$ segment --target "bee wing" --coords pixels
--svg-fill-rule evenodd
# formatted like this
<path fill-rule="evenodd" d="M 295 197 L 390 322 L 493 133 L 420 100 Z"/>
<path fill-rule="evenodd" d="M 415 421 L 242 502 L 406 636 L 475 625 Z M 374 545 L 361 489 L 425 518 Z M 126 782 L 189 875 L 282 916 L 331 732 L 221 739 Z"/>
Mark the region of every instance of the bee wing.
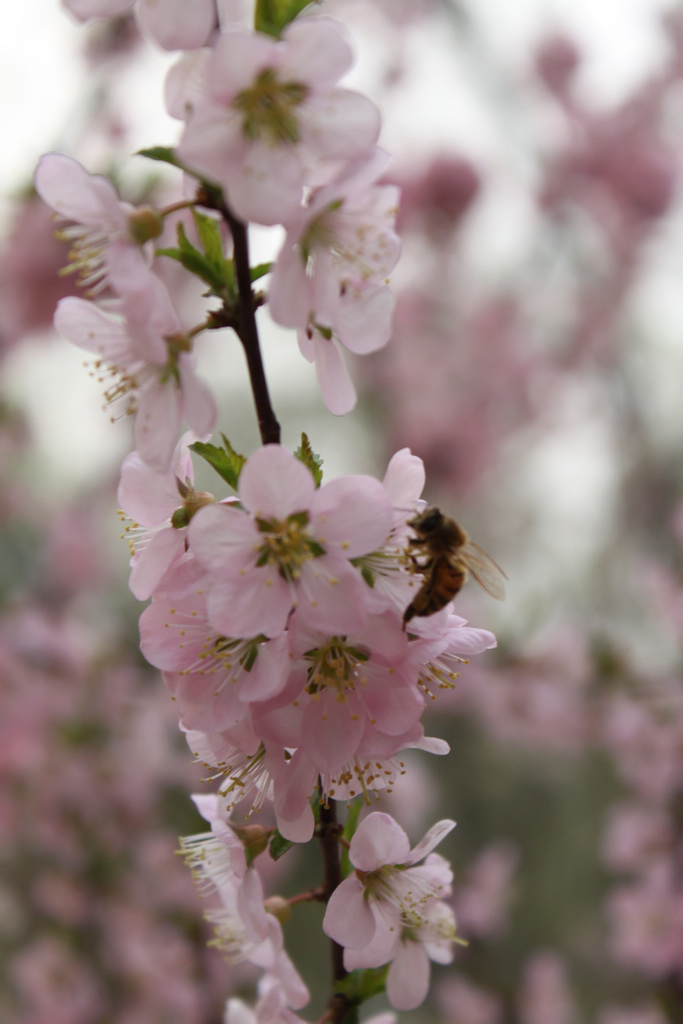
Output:
<path fill-rule="evenodd" d="M 467 544 L 458 552 L 458 556 L 470 572 L 473 577 L 488 594 L 498 600 L 504 600 L 505 593 L 504 579 L 508 578 L 503 570 L 475 543 L 468 539 Z"/>

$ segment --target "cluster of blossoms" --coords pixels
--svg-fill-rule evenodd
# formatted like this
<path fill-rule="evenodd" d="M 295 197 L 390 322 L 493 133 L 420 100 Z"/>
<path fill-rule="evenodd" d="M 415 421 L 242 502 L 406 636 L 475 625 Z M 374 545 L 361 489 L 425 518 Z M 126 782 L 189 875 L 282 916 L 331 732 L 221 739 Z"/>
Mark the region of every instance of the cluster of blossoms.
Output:
<path fill-rule="evenodd" d="M 185 840 L 202 871 L 224 878 L 223 860 L 244 849 L 229 829 L 228 818 L 237 805 L 247 813 L 271 808 L 281 837 L 293 842 L 307 842 L 315 832 L 315 802 L 346 801 L 390 791 L 402 769 L 401 752 L 412 747 L 443 755 L 449 749 L 443 740 L 426 737 L 420 720 L 428 697 L 454 684 L 461 661 L 496 644 L 491 632 L 470 627 L 448 608 L 403 628 L 402 615 L 418 583 L 406 556 L 406 507 L 416 507 L 424 476 L 422 462 L 405 449 L 393 456 L 383 482 L 367 476 L 345 476 L 317 487 L 311 469 L 281 445 L 265 445 L 246 460 L 239 477 L 236 501 L 193 491 L 187 448 L 179 447 L 176 472 L 185 471 L 183 504 L 179 507 L 174 472 L 159 476 L 153 494 L 143 488 L 142 463 L 134 452 L 125 462 L 119 496 L 123 509 L 136 517 L 140 533 L 133 537 L 132 584 L 137 596 L 153 598 L 140 619 L 142 651 L 163 672 L 194 755 L 221 781 L 218 799 L 206 815 L 214 834 Z M 389 825 L 388 815 L 373 814 L 380 845 L 402 870 L 378 883 L 378 892 L 390 895 L 402 917 L 379 942 L 369 925 L 347 942 L 334 919 L 346 902 L 342 896 L 328 907 L 326 931 L 347 950 L 347 968 L 419 961 L 416 969 L 390 971 L 389 998 L 397 1008 L 410 1009 L 425 999 L 429 958 L 448 963 L 456 931 L 452 911 L 441 901 L 449 892 L 449 872 L 441 865 L 421 878 L 424 919 L 402 899 L 402 872 L 432 850 L 429 837 L 409 857 Z M 217 920 L 219 943 L 230 955 L 248 956 L 249 915 L 245 916 L 244 872 L 233 868 L 232 885 L 239 885 L 240 899 L 227 883 L 216 884 L 224 909 Z M 263 940 L 275 941 L 263 921 L 251 940 L 261 958 Z M 353 852 L 363 824 L 352 841 L 351 859 L 360 871 L 375 871 Z M 271 947 L 268 958 L 269 986 L 277 957 Z"/>
<path fill-rule="evenodd" d="M 435 690 L 452 687 L 461 661 L 496 644 L 491 633 L 470 627 L 448 607 L 405 624 L 404 613 L 423 581 L 410 554 L 408 519 L 421 507 L 423 463 L 405 448 L 392 458 L 383 481 L 357 474 L 322 483 L 318 461 L 306 443 L 296 455 L 283 447 L 254 365 L 260 360 L 254 311 L 266 301 L 273 320 L 296 330 L 302 354 L 315 364 L 323 398 L 334 414 L 351 410 L 357 397 L 339 348 L 365 354 L 387 343 L 394 303 L 387 281 L 401 249 L 394 228 L 398 190 L 379 181 L 389 158 L 377 145 L 381 117 L 369 99 L 338 84 L 354 57 L 340 25 L 326 16 L 297 16 L 303 4 L 290 0 L 282 23 L 257 32 L 217 11 L 213 3 L 138 3 L 135 13 L 162 46 L 186 49 L 166 78 L 166 109 L 184 124 L 178 147 L 161 157 L 195 178 L 195 196 L 160 211 L 122 202 L 112 183 L 58 153 L 43 157 L 36 173 L 36 189 L 60 217 L 73 223 L 61 232 L 71 243 L 71 265 L 90 294 L 61 300 L 54 320 L 61 335 L 93 354 L 111 409 L 134 416 L 134 450 L 125 460 L 118 494 L 132 548 L 131 590 L 140 600 L 152 599 L 140 621 L 142 652 L 163 674 L 193 753 L 221 783 L 218 796 L 197 800 L 212 832 L 184 840 L 186 856 L 200 884 L 216 892 L 222 906 L 213 915 L 218 943 L 232 960 L 252 962 L 263 970 L 254 1020 L 293 1021 L 309 995 L 286 953 L 277 913 L 269 909 L 253 859 L 228 819 L 240 810 L 271 812 L 281 841 L 304 843 L 313 837 L 321 808 L 390 790 L 403 768 L 401 753 L 410 747 L 444 755 L 447 743 L 425 736 L 421 716 Z M 346 970 L 388 966 L 388 998 L 398 1009 L 412 1009 L 426 998 L 430 961 L 450 962 L 456 931 L 450 896 L 451 869 L 432 850 L 454 823 L 442 821 L 412 851 L 405 833 L 385 813 L 366 816 L 351 840 L 350 856 L 356 870 L 327 899 L 324 929 L 344 949 Z M 246 350 L 264 445 L 247 459 L 207 442 L 218 416 L 214 396 L 195 371 L 196 335 L 222 326 L 234 329 Z M 199 248 L 180 227 L 178 248 L 161 250 L 204 281 L 219 304 L 199 326 L 186 328 L 153 261 L 152 244 L 162 234 L 165 217 L 181 207 L 192 207 Z M 281 251 L 267 269 L 249 267 L 245 224 L 283 227 Z M 205 457 L 236 492 L 227 498 L 195 490 L 190 449 Z M 132 2 L 80 2 L 67 5 L 81 19 L 129 11 Z M 252 1019 L 250 1010 L 230 1001 L 227 1022 Z M 269 272 L 269 298 L 252 294 L 251 282 Z M 233 236 L 232 257 L 224 251 L 224 228 Z"/>

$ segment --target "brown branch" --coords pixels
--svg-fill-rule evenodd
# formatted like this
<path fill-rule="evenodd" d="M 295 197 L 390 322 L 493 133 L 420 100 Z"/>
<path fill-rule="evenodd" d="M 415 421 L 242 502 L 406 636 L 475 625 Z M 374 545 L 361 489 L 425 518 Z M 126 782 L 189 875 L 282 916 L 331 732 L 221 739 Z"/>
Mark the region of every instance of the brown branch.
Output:
<path fill-rule="evenodd" d="M 321 804 L 319 828 L 317 832 L 321 845 L 324 869 L 324 880 L 320 898 L 327 903 L 335 890 L 342 881 L 339 839 L 342 828 L 336 817 L 336 805 L 334 801 Z M 332 1024 L 342 1024 L 347 1017 L 350 1007 L 347 998 L 340 994 L 333 994 L 329 1002 L 326 1018 Z M 333 986 L 348 976 L 343 963 L 343 948 L 331 939 L 331 961 Z"/>
<path fill-rule="evenodd" d="M 272 407 L 263 364 L 255 312 L 258 305 L 262 304 L 262 296 L 258 300 L 253 296 L 247 226 L 235 217 L 217 190 L 201 188 L 196 199 L 201 203 L 220 212 L 230 229 L 233 240 L 233 253 L 239 301 L 237 321 L 231 324 L 241 341 L 245 354 L 262 443 L 280 443 L 280 426 Z"/>

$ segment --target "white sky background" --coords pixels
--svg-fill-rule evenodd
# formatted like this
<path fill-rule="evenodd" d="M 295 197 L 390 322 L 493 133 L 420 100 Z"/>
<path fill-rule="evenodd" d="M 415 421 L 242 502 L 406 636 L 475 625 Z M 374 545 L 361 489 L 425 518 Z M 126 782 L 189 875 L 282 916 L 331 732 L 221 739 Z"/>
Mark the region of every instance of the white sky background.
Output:
<path fill-rule="evenodd" d="M 403 157 L 449 146 L 489 161 L 520 160 L 519 173 L 524 176 L 524 137 L 531 127 L 505 106 L 508 89 L 529 76 L 529 61 L 535 42 L 552 29 L 565 28 L 585 52 L 579 85 L 605 106 L 617 101 L 661 62 L 664 44 L 656 14 L 672 5 L 658 0 L 462 0 L 476 29 L 476 44 L 454 60 L 453 35 L 419 20 L 411 31 L 391 37 L 370 0 L 331 0 L 328 11 L 344 18 L 356 37 L 360 62 L 348 82 L 368 92 L 381 106 L 386 119 L 382 145 Z M 54 148 L 72 149 L 83 111 L 86 68 L 80 56 L 83 30 L 62 9 L 58 0 L 25 0 L 7 5 L 0 42 L 0 136 L 4 141 L 0 172 L 1 213 L 7 210 L 7 197 L 25 184 L 41 152 Z M 126 452 L 127 434 L 110 425 L 100 410 L 101 397 L 82 369 L 83 354 L 67 345 L 37 343 L 34 351 L 18 352 L 7 368 L 11 389 L 27 395 L 39 449 L 52 469 L 52 485 L 82 482 L 105 459 L 117 459 Z M 172 59 L 149 45 L 146 62 L 126 84 L 136 120 L 132 135 L 133 147 L 176 140 L 179 126 L 164 114 L 161 90 L 164 71 Z M 512 265 L 530 227 L 529 212 L 508 194 L 494 195 L 480 217 L 500 220 L 495 203 L 504 203 L 506 231 L 492 232 L 496 243 L 474 248 L 482 273 L 496 273 Z M 363 437 L 363 414 L 361 409 L 340 423 L 323 413 L 318 446 L 325 451 L 330 473 L 377 468 L 359 463 L 358 445 L 351 455 L 352 442 Z M 265 352 L 276 394 L 286 395 L 302 381 L 316 408 L 319 404 L 309 367 L 299 357 L 293 337 L 284 344 L 279 337 Z M 683 314 L 674 273 L 668 281 L 659 277 L 643 297 L 644 307 L 663 304 L 672 313 L 671 341 L 677 346 Z M 404 46 L 411 70 L 386 107 L 382 80 L 392 61 L 393 46 Z M 577 456 L 585 473 L 587 453 L 596 447 L 587 439 Z M 493 66 L 500 78 L 488 81 L 479 77 Z M 297 374 L 295 386 L 286 371 L 293 363 Z M 501 103 L 481 100 L 482 88 Z M 233 346 L 229 358 L 241 361 L 241 353 Z M 97 153 L 89 169 L 97 169 Z M 83 414 L 90 417 L 85 431 Z"/>

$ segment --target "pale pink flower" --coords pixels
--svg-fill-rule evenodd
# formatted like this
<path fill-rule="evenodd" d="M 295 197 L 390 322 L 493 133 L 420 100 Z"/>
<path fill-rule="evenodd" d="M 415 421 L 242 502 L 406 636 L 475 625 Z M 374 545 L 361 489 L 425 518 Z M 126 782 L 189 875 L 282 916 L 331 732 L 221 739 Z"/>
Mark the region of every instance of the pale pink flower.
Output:
<path fill-rule="evenodd" d="M 500 841 L 486 846 L 468 867 L 463 884 L 459 884 L 454 903 L 459 923 L 465 934 L 472 936 L 495 936 L 501 934 L 507 924 L 509 907 L 512 894 L 512 885 L 518 860 L 518 851 L 510 842 Z"/>
<path fill-rule="evenodd" d="M 337 82 L 352 64 L 353 53 L 339 25 L 329 18 L 299 18 L 288 26 L 280 40 L 232 26 L 219 37 L 210 55 L 206 95 L 195 103 L 178 148 L 178 156 L 188 167 L 224 188 L 228 204 L 239 218 L 264 224 L 281 223 L 294 213 L 302 200 L 304 186 L 319 184 L 341 160 L 348 160 L 375 144 L 379 130 L 379 114 L 373 104 L 361 94 L 337 87 Z"/>
<path fill-rule="evenodd" d="M 215 632 L 208 621 L 205 594 L 195 592 L 171 599 L 167 593 L 157 592 L 140 619 L 141 650 L 148 661 L 164 672 L 164 678 L 177 703 L 181 721 L 186 728 L 210 733 L 232 728 L 247 715 L 250 703 L 269 700 L 284 688 L 291 668 L 286 634 L 269 641 L 261 635 L 245 639 L 233 639 Z"/>
<path fill-rule="evenodd" d="M 286 626 L 290 613 L 296 608 L 311 626 L 337 634 L 360 630 L 367 616 L 365 597 L 369 588 L 350 560 L 379 547 L 391 527 L 391 509 L 384 487 L 372 477 L 356 475 L 343 477 L 316 488 L 310 470 L 280 445 L 267 445 L 256 451 L 247 461 L 241 473 L 238 490 L 241 507 L 222 505 L 202 508 L 192 520 L 189 532 L 191 550 L 208 573 L 208 618 L 216 630 L 229 637 L 277 636 Z"/>
<path fill-rule="evenodd" d="M 533 955 L 526 964 L 523 983 L 519 998 L 518 1010 L 520 1019 L 524 1024 L 547 1024 L 551 1021 L 555 1024 L 572 1024 L 575 1019 L 575 1007 L 569 987 L 566 966 L 561 957 L 551 951 L 542 951 Z"/>
<path fill-rule="evenodd" d="M 135 251 L 115 243 L 109 250 L 108 259 L 111 280 L 120 296 L 116 313 L 105 312 L 93 303 L 76 297 L 67 297 L 58 304 L 54 326 L 66 339 L 98 356 L 93 368 L 102 381 L 113 378 L 105 393 L 107 405 L 123 406 L 123 414 L 135 415 L 134 438 L 138 455 L 151 467 L 162 470 L 168 467 L 179 435 L 182 419 L 200 436 L 211 432 L 217 413 L 212 393 L 196 376 L 190 340 L 183 332 L 167 291 L 160 279 L 148 269 Z"/>
<path fill-rule="evenodd" d="M 177 444 L 168 469 L 156 470 L 147 465 L 136 451 L 129 453 L 124 460 L 117 495 L 122 512 L 131 522 L 124 527 L 124 535 L 128 541 L 131 554 L 130 590 L 140 600 L 146 600 L 161 583 L 170 569 L 174 567 L 185 552 L 187 527 L 192 514 L 198 507 L 215 499 L 205 492 L 195 492 L 192 486 L 194 477 L 189 445 L 198 440 L 193 432 L 186 432 Z"/>
<path fill-rule="evenodd" d="M 440 980 L 436 989 L 435 996 L 441 1019 L 445 1021 L 455 1021 L 459 1024 L 503 1024 L 504 1016 L 504 1008 L 502 1003 L 494 994 L 476 986 L 463 976 L 454 976 L 450 974 Z"/>
<path fill-rule="evenodd" d="M 64 6 L 81 21 L 87 21 L 93 18 L 118 17 L 134 9 L 138 19 L 144 30 L 165 50 L 193 49 L 206 44 L 218 23 L 216 0 L 137 0 L 93 0 L 61 0 Z"/>
<path fill-rule="evenodd" d="M 220 909 L 210 911 L 204 916 L 215 925 L 216 937 L 214 942 L 233 964 L 246 961 L 264 968 L 281 989 L 283 998 L 292 1008 L 300 1008 L 310 1000 L 308 990 L 285 952 L 281 926 L 275 917 L 267 911 L 260 877 L 254 865 L 248 867 L 244 846 L 223 815 L 219 796 L 193 796 L 199 812 L 210 822 L 212 832 L 181 839 L 181 847 L 200 892 L 214 892 L 220 900 Z"/>
<path fill-rule="evenodd" d="M 282 985 L 267 974 L 260 980 L 258 988 L 260 997 L 253 1010 L 241 1000 L 236 998 L 231 998 L 227 1001 L 223 1020 L 224 1024 L 305 1024 L 307 1023 L 288 1007 L 285 994 Z"/>
<path fill-rule="evenodd" d="M 345 948 L 344 961 L 347 970 L 391 964 L 387 977 L 387 996 L 396 1009 L 408 1010 L 420 1005 L 426 996 L 429 982 L 429 959 L 445 964 L 451 961 L 456 929 L 453 913 L 442 900 L 450 894 L 452 873 L 445 859 L 431 852 L 456 823 L 445 819 L 431 828 L 420 843 L 412 851 L 406 833 L 389 815 L 373 812 L 363 820 L 351 841 L 349 855 L 356 870 L 339 885 L 329 901 L 323 924 L 325 933 Z"/>
<path fill-rule="evenodd" d="M 380 615 L 371 615 L 363 629 L 332 637 L 312 628 L 297 615 L 292 620 L 289 631 L 294 673 L 302 672 L 303 689 L 296 703 L 301 710 L 300 744 L 319 771 L 333 773 L 356 758 L 363 760 L 373 753 L 393 756 L 404 747 L 406 736 L 413 736 L 424 708 L 424 700 L 410 674 L 403 671 L 408 643 L 398 617 L 390 611 Z M 278 716 L 277 710 L 271 715 L 265 737 L 278 728 L 272 720 Z"/>
<path fill-rule="evenodd" d="M 389 340 L 394 300 L 385 280 L 399 258 L 400 241 L 393 229 L 399 193 L 394 186 L 375 184 L 389 157 L 379 149 L 352 162 L 332 184 L 317 190 L 307 207 L 294 215 L 287 225 L 287 235 L 273 269 L 269 291 L 269 310 L 276 323 L 297 328 L 302 354 L 315 361 L 324 400 L 332 412 L 343 415 L 355 402 L 355 392 L 336 347 L 338 342 L 357 354 L 373 352 Z"/>
<path fill-rule="evenodd" d="M 74 222 L 71 226 L 61 229 L 57 237 L 71 243 L 69 270 L 78 273 L 78 283 L 87 288 L 90 295 L 99 294 L 109 283 L 107 261 L 108 248 L 114 241 L 138 248 L 161 233 L 163 222 L 159 214 L 150 208 L 136 207 L 121 200 L 116 189 L 110 180 L 100 175 L 91 175 L 74 159 L 58 153 L 50 153 L 41 157 L 35 172 L 34 181 L 37 192 L 60 218 Z"/>

